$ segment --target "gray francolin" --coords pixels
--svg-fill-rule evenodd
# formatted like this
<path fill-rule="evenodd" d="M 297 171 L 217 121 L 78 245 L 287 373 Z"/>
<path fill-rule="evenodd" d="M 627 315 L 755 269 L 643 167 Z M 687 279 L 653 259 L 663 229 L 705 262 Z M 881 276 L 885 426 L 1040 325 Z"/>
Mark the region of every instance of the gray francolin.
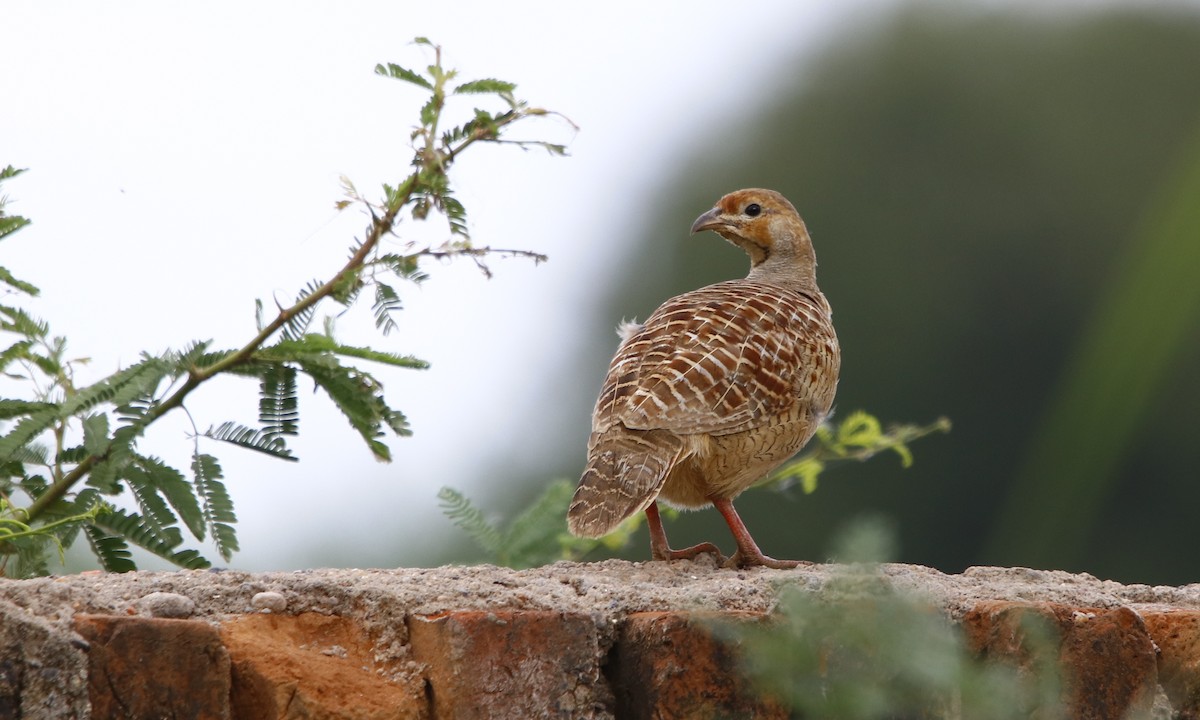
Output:
<path fill-rule="evenodd" d="M 744 189 L 727 195 L 692 224 L 691 233 L 712 230 L 747 253 L 752 264 L 747 278 L 714 284 L 667 300 L 640 325 L 626 324 L 594 410 L 587 465 L 568 512 L 568 529 L 577 536 L 599 537 L 612 531 L 621 521 L 642 510 L 646 511 L 654 560 L 681 559 L 711 552 L 729 566 L 795 567 L 800 562 L 776 560 L 763 554 L 733 507 L 731 500 L 791 457 L 808 442 L 832 408 L 840 367 L 840 349 L 832 323 L 830 305 L 815 283 L 816 258 L 807 229 L 792 204 L 778 192 L 762 189 Z M 727 561 L 711 542 L 676 551 L 669 547 L 658 510 L 659 499 L 672 506 L 693 509 L 713 504 L 727 520 L 738 549 Z"/>

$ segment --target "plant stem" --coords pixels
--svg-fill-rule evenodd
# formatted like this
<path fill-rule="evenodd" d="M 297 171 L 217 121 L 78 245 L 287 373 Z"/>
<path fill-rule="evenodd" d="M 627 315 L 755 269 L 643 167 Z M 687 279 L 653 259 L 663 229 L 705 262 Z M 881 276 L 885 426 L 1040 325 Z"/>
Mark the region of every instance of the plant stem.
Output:
<path fill-rule="evenodd" d="M 360 270 L 382 237 L 391 230 L 400 209 L 407 205 L 416 185 L 416 175 L 409 177 L 401 187 L 401 201 L 393 204 L 383 215 L 375 219 L 365 241 L 340 271 L 317 289 L 293 305 L 280 311 L 277 317 L 239 350 L 208 366 L 193 370 L 183 384 L 169 397 L 149 410 L 141 423 L 143 428 L 169 412 L 181 406 L 188 395 L 208 379 L 247 361 L 273 335 L 296 315 L 330 295 L 347 276 Z M 87 476 L 96 465 L 107 457 L 112 445 L 112 440 L 104 452 L 87 456 L 68 473 L 57 480 L 28 507 L 27 522 L 32 522 L 58 501 L 78 482 Z"/>
<path fill-rule="evenodd" d="M 57 480 L 29 506 L 26 512 L 26 520 L 29 524 L 65 495 L 75 483 L 87 476 L 95 465 L 107 456 L 107 450 L 104 455 L 90 455 L 85 458 L 68 473 Z"/>

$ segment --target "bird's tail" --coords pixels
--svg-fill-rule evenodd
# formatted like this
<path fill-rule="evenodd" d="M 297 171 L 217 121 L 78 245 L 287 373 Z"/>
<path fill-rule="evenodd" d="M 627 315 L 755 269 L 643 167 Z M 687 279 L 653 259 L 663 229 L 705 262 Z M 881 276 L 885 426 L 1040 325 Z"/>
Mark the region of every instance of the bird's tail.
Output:
<path fill-rule="evenodd" d="M 683 442 L 677 435 L 663 431 L 636 431 L 618 427 L 607 432 L 594 442 L 589 452 L 588 463 L 567 513 L 568 528 L 574 536 L 598 538 L 614 530 L 623 520 L 644 509 L 656 498 L 670 470 L 677 460 L 683 448 Z"/>

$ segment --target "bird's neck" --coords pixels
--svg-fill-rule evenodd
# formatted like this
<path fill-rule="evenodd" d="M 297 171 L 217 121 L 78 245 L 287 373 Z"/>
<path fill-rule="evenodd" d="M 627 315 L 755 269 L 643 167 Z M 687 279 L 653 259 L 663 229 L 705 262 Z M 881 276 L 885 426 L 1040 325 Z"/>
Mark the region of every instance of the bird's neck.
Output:
<path fill-rule="evenodd" d="M 795 254 L 773 254 L 752 267 L 747 279 L 758 282 L 775 285 L 811 294 L 820 292 L 816 280 L 816 260 L 810 244 L 805 247 L 800 247 Z"/>

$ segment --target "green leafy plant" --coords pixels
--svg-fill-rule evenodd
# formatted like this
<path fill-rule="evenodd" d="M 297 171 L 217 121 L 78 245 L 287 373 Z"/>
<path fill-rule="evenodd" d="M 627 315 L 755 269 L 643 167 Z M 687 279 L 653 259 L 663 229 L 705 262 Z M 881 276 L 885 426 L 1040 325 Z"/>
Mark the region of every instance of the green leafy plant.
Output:
<path fill-rule="evenodd" d="M 829 465 L 847 461 L 866 461 L 883 452 L 891 451 L 897 454 L 904 468 L 911 467 L 914 458 L 907 444 L 934 433 L 948 433 L 952 426 L 949 419 L 943 417 L 930 424 L 922 426 L 907 424 L 893 425 L 885 430 L 877 418 L 861 410 L 851 413 L 835 426 L 828 423 L 818 428 L 815 437 L 816 443 L 809 449 L 781 467 L 757 485 L 783 490 L 799 482 L 806 495 L 815 492 L 821 474 Z"/>
<path fill-rule="evenodd" d="M 486 517 L 485 513 L 459 491 L 449 487 L 442 487 L 438 495 L 441 509 L 448 519 L 470 536 L 492 563 L 515 568 L 535 567 L 561 560 L 578 560 L 600 547 L 616 552 L 628 544 L 642 521 L 631 517 L 615 531 L 600 539 L 577 538 L 566 532 L 565 513 L 575 490 L 575 483 L 565 479 L 552 481 L 532 504 L 501 528 Z"/>
<path fill-rule="evenodd" d="M 417 87 L 429 95 L 410 138 L 414 150 L 409 173 L 394 185 L 384 184 L 380 200 L 369 199 L 344 178 L 345 198 L 336 203 L 338 209 L 360 208 L 369 220 L 363 235 L 351 243 L 346 263 L 327 278 L 308 282 L 292 303 L 268 316 L 261 301 L 257 305 L 257 333 L 238 348 L 214 348 L 210 341 L 196 341 L 179 350 L 143 354 L 136 363 L 82 388 L 74 383 L 74 369 L 85 360 L 68 358 L 66 339 L 52 335 L 48 324 L 12 304 L 0 304 L 0 330 L 12 340 L 0 353 L 0 370 L 31 389 L 27 398 L 0 398 L 0 420 L 9 423 L 0 439 L 0 573 L 20 576 L 48 572 L 44 554 L 48 545 L 69 546 L 81 531 L 106 570 L 135 570 L 128 547 L 132 543 L 185 568 L 207 567 L 210 562 L 194 549 L 184 548 L 183 527 L 199 542 L 209 538 L 226 561 L 237 550 L 236 517 L 218 458 L 205 449 L 208 442 L 225 443 L 287 461 L 296 460 L 287 443 L 300 430 L 299 379 L 303 375 L 332 401 L 378 460 L 391 460 L 387 437 L 411 434 L 406 417 L 385 400 L 382 384 L 361 362 L 407 369 L 425 369 L 422 359 L 338 341 L 329 317 L 320 330 L 313 327 L 319 307 L 331 302 L 346 309 L 367 299 L 381 333 L 397 329 L 391 315 L 401 308 L 395 283 L 424 281 L 423 260 L 467 257 L 488 274 L 487 257 L 520 256 L 539 262 L 546 258 L 532 251 L 473 246 L 468 231 L 466 209 L 454 195 L 448 171 L 461 154 L 477 143 L 500 143 L 564 154 L 564 146 L 540 140 L 511 140 L 506 135 L 513 124 L 553 113 L 516 99 L 514 84 L 494 79 L 458 82 L 456 71 L 442 66 L 440 47 L 421 37 L 414 42 L 434 57 L 422 73 L 391 63 L 377 65 L 374 72 Z M 257 379 L 260 404 L 257 423 L 224 422 L 195 433 L 189 474 L 146 452 L 141 442 L 148 428 L 171 411 L 184 410 L 191 394 L 221 374 Z M 396 232 L 403 219 L 426 220 L 433 212 L 447 219 L 450 240 L 438 245 L 402 244 L 402 249 L 385 251 L 380 241 Z M 450 107 L 467 98 L 482 98 L 492 109 L 475 106 L 464 122 L 451 124 Z M 16 294 L 37 295 L 37 288 L 0 267 L 0 281 Z M 23 217 L 4 214 L 0 205 L 0 240 L 30 223 Z M 118 508 L 102 499 L 129 491 L 137 510 Z M 22 172 L 9 167 L 0 173 L 1 182 Z"/>
<path fill-rule="evenodd" d="M 561 478 L 552 482 L 530 506 L 501 529 L 458 490 L 444 486 L 439 493 L 443 513 L 474 540 L 492 562 L 516 568 L 532 567 L 560 560 L 578 560 L 598 550 L 618 551 L 627 546 L 644 521 L 644 514 L 637 513 L 624 521 L 615 531 L 599 539 L 579 538 L 567 532 L 565 518 L 576 484 Z M 906 468 L 914 462 L 908 443 L 936 432 L 949 432 L 950 421 L 943 417 L 928 426 L 898 425 L 885 430 L 874 416 L 858 410 L 835 426 L 825 425 L 818 429 L 813 446 L 757 485 L 781 491 L 799 482 L 807 494 L 815 491 L 820 474 L 832 464 L 844 461 L 865 461 L 885 451 L 894 451 Z M 678 513 L 669 508 L 662 508 L 663 515 L 674 518 Z"/>

